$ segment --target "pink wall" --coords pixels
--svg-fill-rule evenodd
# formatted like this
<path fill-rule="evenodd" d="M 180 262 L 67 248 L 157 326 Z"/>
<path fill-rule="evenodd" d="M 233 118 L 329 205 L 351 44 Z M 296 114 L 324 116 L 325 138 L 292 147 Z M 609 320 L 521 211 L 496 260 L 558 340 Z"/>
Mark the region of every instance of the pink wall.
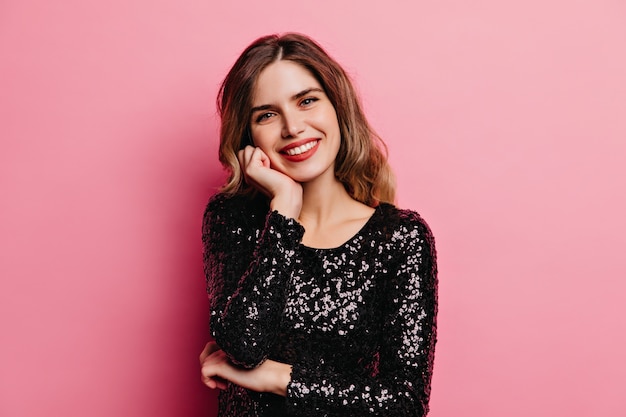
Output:
<path fill-rule="evenodd" d="M 400 187 L 400 205 L 420 210 L 435 231 L 440 255 L 440 334 L 432 396 L 431 417 L 625 416 L 626 302 L 626 221 L 626 4 L 616 0 L 439 1 L 345 2 L 265 2 L 142 0 L 84 1 L 6 0 L 0 3 L 0 335 L 0 413 L 3 417 L 66 416 L 180 417 L 214 415 L 214 395 L 200 384 L 196 358 L 207 337 L 207 307 L 201 267 L 199 226 L 204 203 L 223 177 L 216 161 L 216 122 L 213 102 L 219 82 L 240 51 L 255 37 L 271 32 L 295 30 L 314 36 L 350 70 L 360 88 L 372 122 L 388 142 Z"/>

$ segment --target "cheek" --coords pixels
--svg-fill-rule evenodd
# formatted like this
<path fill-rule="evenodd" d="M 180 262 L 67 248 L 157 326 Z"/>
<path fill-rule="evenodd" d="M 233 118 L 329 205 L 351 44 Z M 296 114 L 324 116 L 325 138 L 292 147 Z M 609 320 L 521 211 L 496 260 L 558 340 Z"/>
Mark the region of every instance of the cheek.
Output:
<path fill-rule="evenodd" d="M 335 109 L 331 105 L 325 112 L 320 115 L 320 122 L 323 122 L 325 126 L 327 131 L 337 133 L 340 131 L 339 127 L 338 120 Z"/>
<path fill-rule="evenodd" d="M 258 128 L 256 129 L 251 129 L 251 141 L 253 146 L 258 147 L 265 151 L 267 149 L 269 142 L 269 137 L 267 129 Z"/>
<path fill-rule="evenodd" d="M 276 166 L 276 159 L 277 157 L 274 152 L 274 146 L 276 143 L 274 139 L 275 135 L 271 130 L 264 126 L 263 128 L 252 130 L 251 134 L 252 138 L 253 146 L 260 148 L 265 154 L 269 157 L 271 166 L 274 167 Z"/>

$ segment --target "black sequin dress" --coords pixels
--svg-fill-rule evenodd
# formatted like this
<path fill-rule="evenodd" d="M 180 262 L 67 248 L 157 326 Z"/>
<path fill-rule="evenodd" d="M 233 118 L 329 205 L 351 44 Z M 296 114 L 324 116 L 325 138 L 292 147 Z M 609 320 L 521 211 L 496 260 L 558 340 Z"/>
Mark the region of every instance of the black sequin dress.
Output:
<path fill-rule="evenodd" d="M 381 203 L 363 228 L 346 243 L 334 249 L 313 249 L 301 244 L 304 228 L 294 220 L 270 211 L 265 199 L 240 196 L 230 197 L 219 194 L 209 200 L 203 223 L 204 264 L 211 310 L 211 332 L 216 341 L 234 363 L 251 369 L 268 358 L 294 366 L 286 397 L 249 391 L 233 384 L 219 396 L 219 417 L 261 416 L 423 416 L 427 414 L 436 337 L 437 283 L 434 241 L 429 228 L 417 213 Z"/>

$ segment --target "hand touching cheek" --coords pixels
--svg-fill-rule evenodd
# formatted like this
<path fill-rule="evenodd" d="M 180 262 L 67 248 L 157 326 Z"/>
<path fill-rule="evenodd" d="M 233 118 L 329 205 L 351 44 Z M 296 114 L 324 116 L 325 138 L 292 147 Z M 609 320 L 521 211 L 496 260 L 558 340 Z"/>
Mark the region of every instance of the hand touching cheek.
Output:
<path fill-rule="evenodd" d="M 271 201 L 270 205 L 272 210 L 276 210 L 285 216 L 297 219 L 300 213 L 302 202 L 302 186 L 298 183 L 286 175 L 278 171 L 271 168 L 271 163 L 269 158 L 261 149 L 250 146 L 248 146 L 238 152 L 238 160 L 246 181 L 250 185 L 269 197 Z"/>

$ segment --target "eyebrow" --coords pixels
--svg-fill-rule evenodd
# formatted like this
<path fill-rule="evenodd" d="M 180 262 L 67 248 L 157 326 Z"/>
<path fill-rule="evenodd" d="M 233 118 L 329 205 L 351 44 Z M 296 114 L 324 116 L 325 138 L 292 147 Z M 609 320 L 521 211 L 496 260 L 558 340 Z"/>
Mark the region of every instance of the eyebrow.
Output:
<path fill-rule="evenodd" d="M 297 100 L 307 95 L 312 92 L 325 92 L 321 88 L 313 87 L 304 90 L 296 94 L 291 97 L 291 100 Z M 252 114 L 258 111 L 266 110 L 272 108 L 272 105 L 266 104 L 264 105 L 256 106 L 251 109 L 251 114 Z"/>

